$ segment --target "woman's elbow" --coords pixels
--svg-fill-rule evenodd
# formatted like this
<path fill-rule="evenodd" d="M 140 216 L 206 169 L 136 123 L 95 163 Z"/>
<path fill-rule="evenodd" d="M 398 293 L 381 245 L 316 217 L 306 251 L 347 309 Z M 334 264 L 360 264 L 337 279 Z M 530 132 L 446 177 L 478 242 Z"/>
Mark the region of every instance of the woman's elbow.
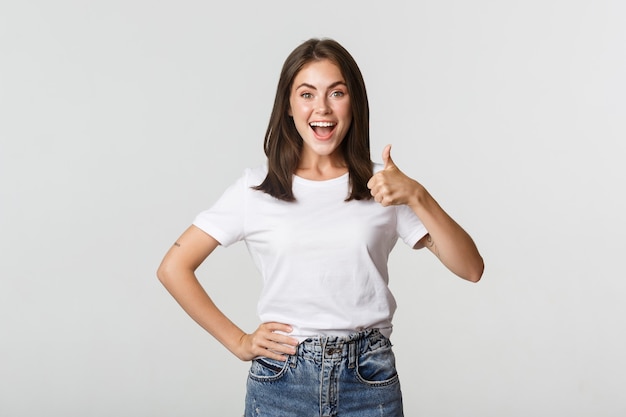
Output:
<path fill-rule="evenodd" d="M 156 275 L 158 279 L 162 284 L 166 286 L 169 281 L 172 274 L 170 268 L 168 268 L 167 264 L 163 263 L 161 263 L 158 268 L 156 272 Z"/>
<path fill-rule="evenodd" d="M 484 263 L 482 258 L 480 258 L 478 262 L 473 266 L 463 278 L 473 283 L 476 283 L 480 281 L 482 277 L 484 270 Z"/>

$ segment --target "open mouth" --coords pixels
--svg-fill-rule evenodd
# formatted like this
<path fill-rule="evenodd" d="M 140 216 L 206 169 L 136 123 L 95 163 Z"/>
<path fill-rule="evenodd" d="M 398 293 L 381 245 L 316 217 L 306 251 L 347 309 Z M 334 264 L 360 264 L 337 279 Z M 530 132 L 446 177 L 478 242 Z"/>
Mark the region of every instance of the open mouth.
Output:
<path fill-rule="evenodd" d="M 312 122 L 309 124 L 312 129 L 317 137 L 321 139 L 326 139 L 330 137 L 336 126 L 336 123 L 332 122 Z"/>

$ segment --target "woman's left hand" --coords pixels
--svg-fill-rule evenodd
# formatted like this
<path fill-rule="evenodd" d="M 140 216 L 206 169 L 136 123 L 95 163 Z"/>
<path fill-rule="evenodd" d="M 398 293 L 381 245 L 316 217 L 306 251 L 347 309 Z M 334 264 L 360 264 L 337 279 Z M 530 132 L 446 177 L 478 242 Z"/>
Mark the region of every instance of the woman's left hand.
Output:
<path fill-rule="evenodd" d="M 405 204 L 410 206 L 416 204 L 419 194 L 424 188 L 416 181 L 406 175 L 396 166 L 391 157 L 390 153 L 391 145 L 387 145 L 383 150 L 382 157 L 384 164 L 384 168 L 372 176 L 367 185 L 376 202 L 380 203 L 382 206 L 399 205 Z"/>

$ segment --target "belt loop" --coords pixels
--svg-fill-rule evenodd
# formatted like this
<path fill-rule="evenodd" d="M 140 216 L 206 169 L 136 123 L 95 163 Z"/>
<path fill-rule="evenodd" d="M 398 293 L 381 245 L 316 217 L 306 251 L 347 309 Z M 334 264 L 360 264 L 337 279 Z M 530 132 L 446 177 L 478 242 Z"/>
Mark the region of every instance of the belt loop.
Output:
<path fill-rule="evenodd" d="M 354 340 L 349 343 L 348 347 L 349 349 L 348 368 L 353 369 L 351 368 L 355 368 L 356 364 L 356 349 L 358 341 L 359 340 Z"/>
<path fill-rule="evenodd" d="M 298 361 L 299 349 L 299 347 L 298 347 L 295 354 L 293 355 L 289 355 L 288 358 L 289 366 L 292 368 L 296 368 L 296 365 Z"/>

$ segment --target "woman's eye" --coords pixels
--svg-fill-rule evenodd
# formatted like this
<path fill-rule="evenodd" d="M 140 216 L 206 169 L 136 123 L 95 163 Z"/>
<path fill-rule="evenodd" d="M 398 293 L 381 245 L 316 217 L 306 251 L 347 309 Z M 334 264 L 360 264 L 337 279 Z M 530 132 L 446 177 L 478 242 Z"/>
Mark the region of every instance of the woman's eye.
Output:
<path fill-rule="evenodd" d="M 311 93 L 302 93 L 301 96 L 302 98 L 309 99 L 313 97 Z"/>
<path fill-rule="evenodd" d="M 342 97 L 344 96 L 344 92 L 340 91 L 335 91 L 331 93 L 331 96 L 334 97 Z"/>

